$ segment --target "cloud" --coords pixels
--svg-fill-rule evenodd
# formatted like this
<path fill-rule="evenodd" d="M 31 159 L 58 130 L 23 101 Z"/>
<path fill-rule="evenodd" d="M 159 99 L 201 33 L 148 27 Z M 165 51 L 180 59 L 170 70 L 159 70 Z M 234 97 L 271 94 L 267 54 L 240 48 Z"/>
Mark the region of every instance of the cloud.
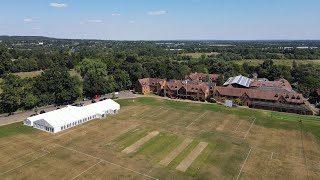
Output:
<path fill-rule="evenodd" d="M 31 29 L 33 30 L 38 30 L 42 29 L 38 27 L 34 27 L 34 28 Z"/>
<path fill-rule="evenodd" d="M 88 23 L 103 23 L 103 20 L 99 19 L 94 19 L 90 20 L 87 20 Z"/>
<path fill-rule="evenodd" d="M 22 21 L 27 22 L 32 22 L 34 20 L 30 18 L 27 18 Z"/>
<path fill-rule="evenodd" d="M 134 24 L 136 22 L 134 20 L 130 20 L 129 22 L 130 24 Z"/>
<path fill-rule="evenodd" d="M 163 10 L 158 10 L 160 11 L 150 11 L 146 13 L 149 15 L 156 16 L 163 15 L 167 14 L 167 11 Z"/>
<path fill-rule="evenodd" d="M 59 8 L 64 8 L 68 6 L 67 4 L 59 3 L 50 3 L 49 6 Z"/>
<path fill-rule="evenodd" d="M 89 24 L 87 23 L 92 23 L 103 24 L 103 20 L 99 19 L 91 19 L 83 21 L 82 22 L 81 20 L 80 25 Z"/>
<path fill-rule="evenodd" d="M 112 16 L 120 16 L 122 14 L 118 13 L 113 13 Z"/>

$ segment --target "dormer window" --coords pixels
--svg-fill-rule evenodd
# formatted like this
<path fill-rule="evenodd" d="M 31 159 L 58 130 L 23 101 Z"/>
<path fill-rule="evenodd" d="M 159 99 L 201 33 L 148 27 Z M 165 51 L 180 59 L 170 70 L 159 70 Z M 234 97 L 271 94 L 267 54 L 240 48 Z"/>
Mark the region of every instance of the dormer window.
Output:
<path fill-rule="evenodd" d="M 277 93 L 274 97 L 277 97 L 275 98 L 279 97 Z"/>
<path fill-rule="evenodd" d="M 300 96 L 298 96 L 297 99 L 300 100 Z"/>
<path fill-rule="evenodd" d="M 285 98 L 288 99 L 289 99 L 289 96 L 287 94 Z"/>
<path fill-rule="evenodd" d="M 295 99 L 295 98 L 294 94 L 291 99 Z"/>

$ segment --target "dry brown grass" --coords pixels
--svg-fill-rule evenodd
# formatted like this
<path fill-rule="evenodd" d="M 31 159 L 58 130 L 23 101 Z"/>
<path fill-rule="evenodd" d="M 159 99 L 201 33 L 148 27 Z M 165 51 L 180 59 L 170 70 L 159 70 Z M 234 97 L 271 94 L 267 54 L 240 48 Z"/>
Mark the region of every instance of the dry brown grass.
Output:
<path fill-rule="evenodd" d="M 240 179 L 315 179 L 320 176 L 320 148 L 319 143 L 311 134 L 298 130 L 266 128 L 255 124 L 252 118 L 242 119 L 235 115 L 209 111 L 195 111 L 191 109 L 175 109 L 168 106 L 155 106 L 136 102 L 132 105 L 123 107 L 118 115 L 110 116 L 103 120 L 95 120 L 54 135 L 43 132 L 39 132 L 27 135 L 16 135 L 0 139 L 0 179 L 71 179 L 75 177 L 82 179 L 103 179 L 107 177 L 113 179 L 149 179 L 153 177 L 164 179 L 191 179 L 195 178 L 202 179 L 234 179 L 239 175 Z M 174 170 L 190 153 L 199 142 L 206 142 L 210 144 L 204 150 L 184 173 Z M 141 145 L 137 151 L 129 154 L 122 153 L 117 147 L 125 145 L 122 149 L 132 145 L 151 131 L 159 131 L 160 134 Z M 169 163 L 167 167 L 159 165 L 160 161 L 180 145 L 185 138 L 191 138 L 195 140 Z M 245 162 L 248 152 L 252 146 L 252 150 Z M 195 121 L 201 114 L 205 115 Z"/>

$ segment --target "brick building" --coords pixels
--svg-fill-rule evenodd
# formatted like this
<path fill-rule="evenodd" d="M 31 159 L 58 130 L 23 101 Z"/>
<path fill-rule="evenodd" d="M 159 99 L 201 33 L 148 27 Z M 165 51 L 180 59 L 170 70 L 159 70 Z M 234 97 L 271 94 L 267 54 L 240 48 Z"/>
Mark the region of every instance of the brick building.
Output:
<path fill-rule="evenodd" d="M 303 114 L 313 114 L 311 110 L 304 104 L 306 100 L 303 95 L 294 91 L 288 81 L 284 79 L 279 79 L 274 81 L 270 81 L 264 78 L 262 81 L 256 79 L 252 79 L 242 76 L 231 77 L 225 82 L 223 86 L 215 86 L 214 82 L 220 75 L 197 73 L 192 73 L 186 77 L 186 80 L 177 80 L 167 81 L 162 79 L 150 78 L 140 79 L 135 85 L 135 90 L 140 93 L 144 94 L 148 92 L 153 92 L 159 94 L 157 95 L 166 96 L 172 98 L 176 98 L 196 100 L 204 101 L 209 100 L 213 100 L 221 102 L 226 99 L 238 99 L 242 105 L 248 106 L 252 108 L 263 109 L 275 111 Z M 320 97 L 320 89 L 314 93 Z M 210 82 L 204 82 L 204 80 L 208 80 Z"/>
<path fill-rule="evenodd" d="M 200 82 L 210 80 L 214 82 L 216 82 L 216 81 L 220 75 L 218 74 L 208 74 L 200 73 L 194 72 L 196 73 L 192 73 L 189 75 L 185 76 L 185 80 L 194 81 L 202 81 Z"/>
<path fill-rule="evenodd" d="M 243 105 L 248 106 L 253 108 L 284 112 L 285 112 L 310 115 L 314 113 L 304 104 L 306 100 L 302 94 L 294 92 L 279 91 L 270 89 L 248 89 L 244 88 L 224 87 L 217 86 L 214 91 L 213 96 L 217 101 L 221 101 L 224 99 L 240 99 Z"/>
<path fill-rule="evenodd" d="M 164 79 L 152 78 L 145 78 L 143 79 L 139 79 L 136 83 L 134 88 L 137 93 L 143 94 L 151 92 L 155 92 L 154 93 L 158 92 L 158 84 L 165 81 Z"/>

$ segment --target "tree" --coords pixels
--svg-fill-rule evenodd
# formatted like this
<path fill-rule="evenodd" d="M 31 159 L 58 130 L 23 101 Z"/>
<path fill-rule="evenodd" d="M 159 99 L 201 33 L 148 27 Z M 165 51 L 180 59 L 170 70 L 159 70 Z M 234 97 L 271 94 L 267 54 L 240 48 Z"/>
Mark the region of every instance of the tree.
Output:
<path fill-rule="evenodd" d="M 129 74 L 125 71 L 118 69 L 114 72 L 113 76 L 115 81 L 115 90 L 117 91 L 124 90 L 131 87 L 132 85 L 132 83 L 130 79 Z"/>
<path fill-rule="evenodd" d="M 76 68 L 77 71 L 80 72 L 81 77 L 84 78 L 89 74 L 96 74 L 98 76 L 107 76 L 107 65 L 101 61 L 97 59 L 84 59 L 83 61 L 79 63 L 79 64 Z"/>
<path fill-rule="evenodd" d="M 23 83 L 20 77 L 16 76 L 17 75 L 8 74 L 3 78 L 2 87 L 2 92 L 0 98 L 0 106 L 3 112 L 5 112 L 9 113 L 14 112 L 20 107 L 23 94 Z"/>
<path fill-rule="evenodd" d="M 224 79 L 223 75 L 219 75 L 216 81 L 216 83 L 218 86 L 222 86 L 224 83 Z"/>
<path fill-rule="evenodd" d="M 76 76 L 72 77 L 69 73 L 67 69 L 62 67 L 56 67 L 45 71 L 39 76 L 35 78 L 34 86 L 33 90 L 35 95 L 39 98 L 41 105 L 48 104 L 53 104 L 53 103 L 57 104 L 72 103 L 80 97 L 80 79 Z"/>
<path fill-rule="evenodd" d="M 96 95 L 102 95 L 113 92 L 114 90 L 114 84 L 115 84 L 112 76 L 97 76 L 97 75 L 93 73 L 88 73 L 84 79 L 83 88 L 83 92 L 86 97 L 92 97 Z"/>

